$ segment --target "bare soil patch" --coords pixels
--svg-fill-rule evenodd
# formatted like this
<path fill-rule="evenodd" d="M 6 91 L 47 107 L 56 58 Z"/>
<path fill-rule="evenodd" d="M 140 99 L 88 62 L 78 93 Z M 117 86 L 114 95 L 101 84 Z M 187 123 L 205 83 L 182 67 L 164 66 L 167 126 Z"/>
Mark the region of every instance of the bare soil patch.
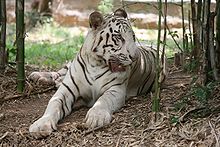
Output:
<path fill-rule="evenodd" d="M 82 122 L 89 108 L 82 108 L 79 110 L 74 112 L 69 116 L 60 122 L 58 126 L 58 131 L 54 132 L 48 137 L 41 139 L 36 139 L 31 136 L 28 131 L 30 124 L 40 117 L 43 113 L 49 100 L 55 92 L 55 89 L 44 86 L 34 86 L 30 92 L 30 87 L 28 84 L 27 87 L 26 92 L 32 93 L 29 95 L 20 96 L 16 91 L 16 72 L 12 69 L 8 69 L 4 75 L 0 75 L 0 146 L 28 146 L 32 147 L 51 146 L 51 147 L 62 146 L 64 147 L 69 146 L 86 146 L 90 147 L 95 146 L 116 146 L 114 147 L 135 146 L 137 147 L 142 146 L 150 147 L 167 146 L 172 147 L 177 146 L 186 147 L 190 146 L 195 147 L 204 147 L 219 146 L 220 132 L 220 125 L 219 104 L 220 98 L 219 87 L 215 87 L 209 103 L 210 109 L 210 113 L 200 112 L 207 109 L 198 108 L 198 103 L 193 99 L 188 101 L 185 108 L 175 112 L 175 104 L 181 101 L 183 97 L 187 95 L 192 77 L 191 75 L 187 74 L 180 70 L 172 70 L 166 82 L 166 88 L 162 90 L 161 103 L 161 113 L 158 114 L 159 119 L 155 122 L 152 121 L 153 115 L 151 111 L 151 96 L 149 94 L 144 97 L 134 98 L 128 101 L 124 107 L 118 112 L 114 114 L 112 123 L 101 128 L 98 128 L 93 131 L 89 131 L 84 127 Z M 40 69 L 30 67 L 26 67 L 27 76 L 32 71 Z M 204 116 L 198 114 L 206 114 Z M 181 116 L 182 121 L 179 121 Z M 178 117 L 178 120 L 174 120 Z"/>

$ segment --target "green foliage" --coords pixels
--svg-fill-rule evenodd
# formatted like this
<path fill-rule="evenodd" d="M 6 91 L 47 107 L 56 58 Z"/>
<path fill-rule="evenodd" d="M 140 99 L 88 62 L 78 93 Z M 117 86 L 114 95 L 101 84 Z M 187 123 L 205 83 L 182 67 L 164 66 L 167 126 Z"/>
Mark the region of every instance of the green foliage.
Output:
<path fill-rule="evenodd" d="M 40 66 L 54 67 L 58 68 L 64 64 L 66 62 L 72 60 L 78 51 L 81 47 L 84 41 L 84 36 L 80 32 L 79 30 L 76 34 L 74 29 L 71 34 L 70 28 L 60 27 L 53 23 L 44 23 L 43 25 L 39 24 L 34 28 L 33 27 L 32 32 L 28 33 L 27 33 L 25 45 L 25 62 L 29 64 L 34 64 Z M 16 58 L 16 47 L 14 46 L 15 36 L 15 25 L 12 24 L 8 25 L 8 30 L 7 41 L 6 46 L 9 53 L 9 61 L 11 62 L 15 62 Z"/>
<path fill-rule="evenodd" d="M 113 6 L 113 0 L 101 0 L 98 6 L 98 10 L 105 14 L 112 12 Z"/>
<path fill-rule="evenodd" d="M 192 86 L 187 94 L 188 95 L 183 96 L 179 101 L 174 104 L 174 111 L 176 111 L 176 112 L 181 110 L 185 110 L 189 105 L 196 104 L 197 107 L 203 107 L 207 105 L 208 101 L 214 90 L 217 84 L 218 83 L 211 82 L 206 85 L 197 84 L 198 76 L 195 76 L 195 78 L 194 76 L 190 85 Z"/>
<path fill-rule="evenodd" d="M 179 116 L 171 116 L 170 121 L 171 124 L 175 125 L 179 123 Z"/>
<path fill-rule="evenodd" d="M 33 30 L 34 34 L 36 34 L 40 36 L 47 35 L 52 37 L 56 37 L 58 40 L 59 38 L 62 39 L 73 37 L 73 35 L 75 36 L 74 34 L 72 35 L 69 30 L 68 28 L 58 26 L 57 24 L 53 23 L 45 23 L 45 24 L 37 26 L 37 28 L 34 28 L 37 30 Z"/>
<path fill-rule="evenodd" d="M 16 55 L 16 51 L 17 53 L 16 48 L 13 44 L 14 43 L 7 43 L 6 46 L 7 50 L 9 54 L 9 58 L 8 56 L 9 61 L 15 61 Z"/>
<path fill-rule="evenodd" d="M 177 111 L 175 112 L 182 110 L 183 109 L 187 106 L 188 100 L 189 102 L 188 96 L 184 96 L 183 98 L 174 104 L 174 111 Z"/>
<path fill-rule="evenodd" d="M 183 67 L 185 71 L 192 72 L 195 70 L 198 65 L 198 61 L 193 59 L 192 58 L 190 62 L 185 62 L 185 65 Z"/>
<path fill-rule="evenodd" d="M 9 58 L 8 56 L 9 61 L 15 61 L 16 53 L 16 48 L 15 43 L 14 41 L 16 40 L 16 36 L 15 32 L 16 32 L 15 28 L 15 24 L 7 24 L 7 35 L 6 44 L 6 48 L 9 54 Z"/>
<path fill-rule="evenodd" d="M 200 85 L 196 84 L 198 85 L 193 86 L 191 92 L 194 97 L 195 95 L 195 97 L 200 104 L 202 105 L 206 105 L 208 101 L 208 99 L 212 92 L 214 88 L 215 85 L 216 84 L 211 82 L 209 83 L 208 84 L 204 86 Z"/>
<path fill-rule="evenodd" d="M 73 59 L 79 50 L 81 46 L 84 41 L 84 37 L 81 35 L 79 36 L 77 36 L 59 43 L 53 44 L 48 43 L 50 42 L 31 43 L 27 43 L 26 46 L 26 55 L 25 53 L 27 63 L 29 64 L 33 64 L 41 66 L 44 65 L 44 66 L 55 67 L 62 66 L 64 63 Z"/>
<path fill-rule="evenodd" d="M 170 31 L 169 34 L 170 35 L 174 38 L 179 38 L 178 32 L 176 31 Z"/>

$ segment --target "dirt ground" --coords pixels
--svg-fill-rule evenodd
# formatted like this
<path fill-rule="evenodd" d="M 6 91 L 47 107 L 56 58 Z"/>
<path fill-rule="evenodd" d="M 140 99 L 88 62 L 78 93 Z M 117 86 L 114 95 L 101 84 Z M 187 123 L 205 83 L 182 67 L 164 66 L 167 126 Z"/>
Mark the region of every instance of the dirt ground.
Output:
<path fill-rule="evenodd" d="M 125 147 L 200 147 L 216 147 L 220 145 L 220 117 L 219 113 L 220 95 L 220 88 L 215 86 L 208 105 L 210 109 L 197 106 L 199 105 L 192 96 L 183 102 L 183 98 L 187 96 L 192 76 L 174 68 L 170 70 L 170 74 L 166 81 L 165 87 L 162 91 L 161 100 L 161 112 L 157 116 L 157 121 L 153 121 L 154 115 L 151 111 L 151 94 L 147 95 L 144 97 L 134 98 L 128 101 L 124 107 L 118 112 L 113 115 L 113 119 L 111 123 L 101 128 L 97 128 L 94 130 L 87 130 L 83 124 L 83 120 L 89 108 L 82 108 L 79 110 L 74 112 L 58 124 L 58 130 L 47 137 L 42 139 L 36 139 L 31 136 L 28 131 L 30 124 L 40 117 L 43 113 L 49 100 L 55 92 L 54 88 L 43 86 L 30 86 L 30 84 L 26 84 L 26 94 L 22 96 L 16 92 L 16 73 L 14 69 L 9 68 L 4 75 L 0 74 L 0 146 L 42 147 L 71 146 L 77 147 L 86 146 L 90 147 L 94 146 Z M 32 71 L 40 69 L 27 66 L 26 69 L 27 75 Z M 181 109 L 175 111 L 176 107 L 184 105 Z M 210 110 L 207 114 L 205 110 Z"/>

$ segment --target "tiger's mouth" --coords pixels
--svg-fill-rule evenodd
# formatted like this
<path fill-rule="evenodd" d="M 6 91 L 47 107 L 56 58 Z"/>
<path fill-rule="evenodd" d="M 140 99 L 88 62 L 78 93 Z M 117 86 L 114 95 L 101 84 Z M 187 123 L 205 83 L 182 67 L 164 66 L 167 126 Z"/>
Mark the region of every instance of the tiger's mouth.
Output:
<path fill-rule="evenodd" d="M 110 70 L 113 72 L 124 72 L 126 70 L 125 66 L 124 66 L 118 62 L 114 62 L 110 60 L 108 65 L 109 65 Z"/>

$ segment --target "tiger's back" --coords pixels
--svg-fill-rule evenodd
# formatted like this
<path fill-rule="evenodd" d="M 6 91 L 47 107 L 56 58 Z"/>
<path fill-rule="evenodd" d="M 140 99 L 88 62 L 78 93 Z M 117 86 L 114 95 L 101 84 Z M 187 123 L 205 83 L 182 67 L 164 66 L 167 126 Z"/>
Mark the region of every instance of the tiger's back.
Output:
<path fill-rule="evenodd" d="M 153 90 L 155 79 L 156 74 L 155 65 L 156 49 L 151 46 L 144 46 L 140 45 L 138 49 L 139 54 L 138 57 L 139 57 L 136 62 L 133 63 L 130 75 L 128 84 L 128 88 L 127 92 L 128 98 L 132 97 L 146 94 L 152 90 Z M 164 79 L 166 75 L 165 71 L 164 69 L 161 73 L 162 79 Z M 165 61 L 164 64 L 166 63 Z"/>

